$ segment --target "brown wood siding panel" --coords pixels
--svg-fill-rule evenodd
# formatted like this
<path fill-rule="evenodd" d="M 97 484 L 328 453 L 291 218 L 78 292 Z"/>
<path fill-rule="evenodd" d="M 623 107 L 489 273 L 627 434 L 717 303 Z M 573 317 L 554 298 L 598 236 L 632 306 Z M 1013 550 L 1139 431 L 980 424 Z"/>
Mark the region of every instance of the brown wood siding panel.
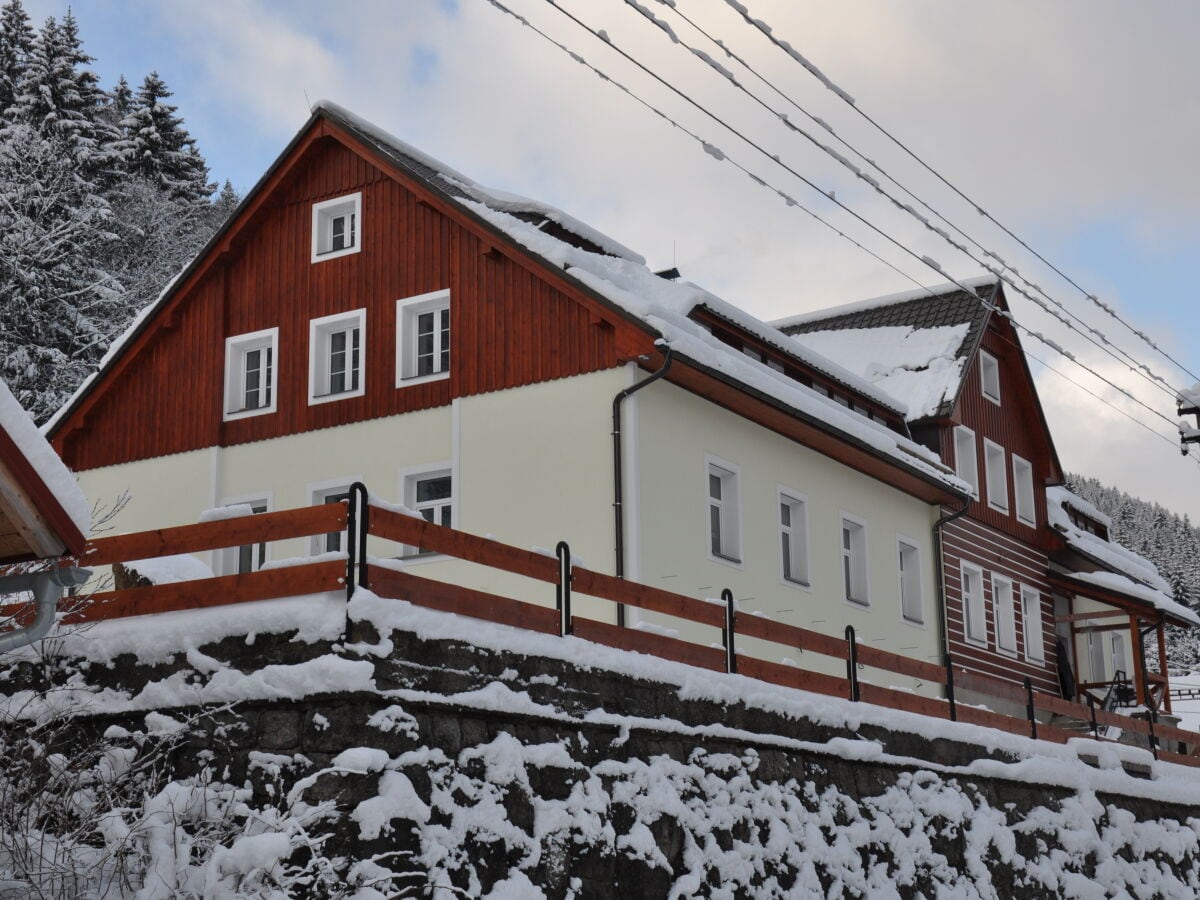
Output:
<path fill-rule="evenodd" d="M 592 301 L 553 286 L 533 264 L 511 258 L 483 243 L 469 224 L 450 217 L 342 144 L 329 139 L 317 141 L 231 243 L 203 280 L 180 296 L 174 306 L 175 328 L 151 332 L 145 347 L 106 389 L 80 427 L 66 429 L 58 440 L 70 466 L 80 470 L 216 445 L 232 445 L 444 405 L 453 398 L 599 370 L 619 364 L 617 330 L 624 346 L 646 352 L 649 338 Z M 447 288 L 451 290 L 451 378 L 407 387 L 395 388 L 396 300 Z M 309 323 L 313 318 L 365 308 L 364 396 L 308 405 Z M 279 327 L 279 351 L 276 363 L 277 412 L 222 423 L 225 337 Z M 311 263 L 311 204 L 361 190 L 361 252 Z"/>
<path fill-rule="evenodd" d="M 1048 561 L 1045 555 L 977 521 L 964 517 L 948 524 L 943 531 L 944 574 L 948 637 L 954 662 L 967 669 L 1018 683 L 1028 675 L 1038 690 L 1057 693 L 1058 682 L 1055 664 L 1053 601 L 1046 575 Z M 959 566 L 965 561 L 984 570 L 984 590 L 987 648 L 966 640 Z M 1007 577 L 1014 583 L 1014 616 L 1017 657 L 997 650 L 995 609 L 992 590 L 992 573 Z M 1020 590 L 1024 586 L 1036 588 L 1041 595 L 1041 630 L 1046 658 L 1044 664 L 1026 660 L 1023 613 Z"/>

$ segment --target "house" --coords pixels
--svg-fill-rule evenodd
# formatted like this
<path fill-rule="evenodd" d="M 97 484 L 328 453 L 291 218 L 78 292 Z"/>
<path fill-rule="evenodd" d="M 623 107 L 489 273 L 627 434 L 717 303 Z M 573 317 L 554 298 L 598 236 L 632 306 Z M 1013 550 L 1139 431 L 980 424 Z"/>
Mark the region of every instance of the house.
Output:
<path fill-rule="evenodd" d="M 62 588 L 77 585 L 85 573 L 77 569 L 14 565 L 59 558 L 64 555 L 82 556 L 90 523 L 90 510 L 80 487 L 4 383 L 0 380 L 0 563 L 8 574 L 0 575 L 0 598 L 32 591 L 36 604 L 32 621 L 27 618 L 29 607 L 22 607 L 16 616 L 0 622 L 0 654 L 37 641 L 51 628 Z"/>
<path fill-rule="evenodd" d="M 1070 696 L 1092 692 L 1100 699 L 1113 681 L 1129 678 L 1137 700 L 1167 704 L 1164 624 L 1199 625 L 1195 612 L 1175 602 L 1152 564 L 1108 540 L 1106 518 L 1064 487 L 1061 465 L 999 279 L 985 277 L 938 288 L 915 290 L 794 317 L 773 323 L 807 349 L 833 358 L 907 404 L 906 417 L 912 434 L 971 486 L 966 504 L 944 506 L 938 553 L 945 594 L 942 644 L 957 668 L 1019 683 L 1028 678 L 1035 689 Z M 1149 671 L 1141 654 L 1140 628 L 1157 632 L 1157 671 Z"/>
<path fill-rule="evenodd" d="M 746 609 L 837 635 L 850 623 L 871 646 L 938 662 L 934 526 L 942 509 L 960 506 L 968 487 L 940 457 L 912 438 L 903 407 L 885 390 L 672 273 L 652 273 L 639 255 L 552 206 L 488 189 L 333 104 L 323 102 L 221 231 L 140 317 L 50 425 L 49 434 L 93 500 L 133 495 L 117 526 L 126 532 L 190 522 L 232 504 L 250 512 L 340 501 L 354 482 L 433 521 L 523 547 L 552 547 L 562 539 L 589 567 L 683 594 L 712 598 L 728 587 Z M 527 581 L 377 540 L 368 549 L 386 565 L 532 600 Z M 249 546 L 210 560 L 219 572 L 246 571 L 280 557 L 341 551 L 336 533 L 314 541 Z M 677 622 L 652 621 L 579 598 L 576 613 L 644 628 L 689 628 Z"/>

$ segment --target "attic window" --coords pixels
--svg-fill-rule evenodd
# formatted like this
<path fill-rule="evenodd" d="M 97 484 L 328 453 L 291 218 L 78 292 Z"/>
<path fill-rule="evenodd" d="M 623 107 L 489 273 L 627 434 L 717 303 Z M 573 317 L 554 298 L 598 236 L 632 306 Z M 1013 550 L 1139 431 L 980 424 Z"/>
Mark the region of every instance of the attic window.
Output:
<path fill-rule="evenodd" d="M 999 369 L 998 359 L 985 351 L 980 351 L 981 388 L 983 396 L 997 405 L 1001 404 Z"/>
<path fill-rule="evenodd" d="M 314 204 L 312 210 L 312 263 L 358 252 L 361 248 L 360 234 L 361 192 Z"/>

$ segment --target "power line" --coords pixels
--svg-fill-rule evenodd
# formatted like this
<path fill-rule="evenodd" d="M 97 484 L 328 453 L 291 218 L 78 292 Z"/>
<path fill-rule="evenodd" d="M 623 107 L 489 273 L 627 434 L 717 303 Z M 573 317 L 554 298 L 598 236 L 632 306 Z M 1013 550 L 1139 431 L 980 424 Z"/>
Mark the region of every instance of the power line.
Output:
<path fill-rule="evenodd" d="M 1200 377 L 1160 346 L 1147 335 L 1128 322 L 1109 305 L 1105 303 L 1039 252 L 951 182 L 858 105 L 856 101 L 834 83 L 787 42 L 775 36 L 770 25 L 760 18 L 752 17 L 747 8 L 737 0 L 726 0 L 726 4 L 736 12 L 746 23 L 760 32 L 777 47 L 817 78 L 872 126 L 969 205 L 979 214 L 990 221 L 1078 291 L 1087 299 L 1190 377 L 1200 383 Z"/>
<path fill-rule="evenodd" d="M 706 53 L 685 43 L 668 25 L 635 0 L 624 1 L 662 31 L 669 39 L 694 55 L 727 80 L 738 90 L 780 121 L 790 131 L 801 136 L 832 158 L 896 207 L 918 221 L 924 227 L 994 275 L 1021 295 L 1128 369 L 1168 395 L 1174 403 L 1180 393 L 1146 366 L 1118 348 L 1124 360 L 1109 347 L 1116 347 L 1099 332 L 1086 324 L 1038 286 L 1032 286 L 1062 312 L 1052 309 L 1006 276 L 1004 269 L 1010 269 L 1024 282 L 1033 285 L 1000 257 L 966 234 L 926 204 L 928 209 L 982 250 L 985 259 L 980 259 L 969 249 L 908 204 L 902 202 L 886 190 L 877 180 L 861 171 L 855 164 L 777 111 L 738 81 L 734 74 Z M 1062 313 L 1100 337 L 1099 341 L 1074 326 Z M 986 260 L 986 256 L 1000 261 L 1004 268 L 998 268 Z M 885 177 L 904 188 L 876 164 L 872 163 Z M 732 54 L 724 44 L 716 42 L 727 53 Z M 913 199 L 923 203 L 913 193 L 908 192 Z"/>

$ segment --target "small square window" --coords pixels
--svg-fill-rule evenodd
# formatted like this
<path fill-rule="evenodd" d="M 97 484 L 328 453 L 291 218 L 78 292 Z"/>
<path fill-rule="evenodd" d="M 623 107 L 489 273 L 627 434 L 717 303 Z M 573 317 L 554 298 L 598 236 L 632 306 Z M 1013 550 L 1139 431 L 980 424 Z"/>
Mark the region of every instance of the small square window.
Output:
<path fill-rule="evenodd" d="M 898 546 L 899 584 L 902 616 L 907 621 L 919 624 L 924 622 L 921 592 L 921 577 L 919 548 L 901 539 Z"/>
<path fill-rule="evenodd" d="M 781 544 L 782 576 L 785 582 L 806 586 L 810 586 L 807 513 L 805 500 L 781 491 L 779 495 L 779 521 Z"/>
<path fill-rule="evenodd" d="M 397 387 L 448 377 L 451 353 L 450 291 L 444 290 L 397 301 Z"/>
<path fill-rule="evenodd" d="M 455 502 L 453 474 L 448 466 L 410 471 L 402 475 L 402 493 L 404 505 L 420 514 L 427 522 L 446 527 L 453 527 L 455 523 Z M 406 557 L 427 555 L 432 552 L 405 545 L 401 554 Z"/>
<path fill-rule="evenodd" d="M 712 557 L 729 562 L 740 563 L 740 538 L 738 476 L 732 469 L 710 462 L 707 467 L 708 493 L 708 512 L 709 552 Z"/>
<path fill-rule="evenodd" d="M 365 309 L 316 319 L 310 323 L 310 372 L 309 403 L 313 404 L 362 395 L 364 391 L 362 359 L 365 342 Z"/>
<path fill-rule="evenodd" d="M 970 485 L 973 498 L 978 499 L 979 491 L 977 448 L 975 435 L 972 430 L 964 426 L 957 426 L 954 431 L 955 463 L 955 469 L 957 476 Z"/>
<path fill-rule="evenodd" d="M 980 356 L 981 388 L 983 396 L 998 406 L 1001 402 L 999 368 L 997 359 L 985 351 L 980 350 Z"/>
<path fill-rule="evenodd" d="M 224 403 L 224 421 L 276 412 L 275 376 L 278 352 L 278 327 L 228 338 L 226 344 Z"/>
<path fill-rule="evenodd" d="M 845 599 L 849 602 L 861 605 L 868 605 L 868 592 L 866 529 L 864 524 L 843 517 L 841 525 L 841 540 Z"/>
<path fill-rule="evenodd" d="M 322 261 L 360 251 L 361 192 L 315 204 L 312 208 L 312 262 Z"/>
<path fill-rule="evenodd" d="M 1007 472 L 1005 462 L 1005 451 L 1003 447 L 985 438 L 985 462 L 987 485 L 987 499 L 989 507 L 1006 514 L 1009 510 Z"/>

